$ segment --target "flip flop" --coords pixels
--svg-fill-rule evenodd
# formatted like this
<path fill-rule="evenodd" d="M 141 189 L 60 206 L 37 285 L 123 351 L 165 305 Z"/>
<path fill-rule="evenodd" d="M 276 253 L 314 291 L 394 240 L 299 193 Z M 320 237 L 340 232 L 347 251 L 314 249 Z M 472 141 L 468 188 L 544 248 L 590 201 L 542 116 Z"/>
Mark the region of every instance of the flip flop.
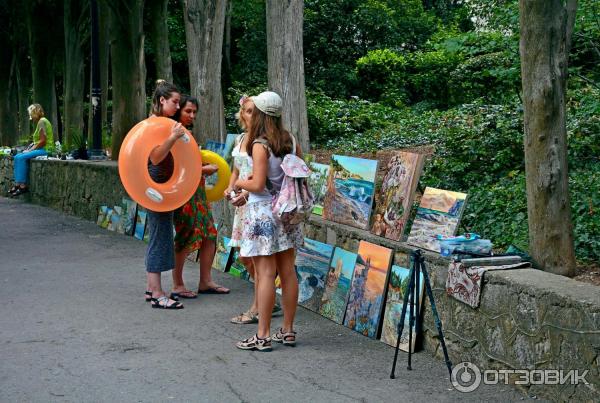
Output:
<path fill-rule="evenodd" d="M 172 292 L 170 296 L 172 298 L 170 299 L 178 300 L 178 298 L 189 299 L 193 299 L 197 298 L 197 294 L 190 290 L 184 290 L 186 291 L 176 292 Z"/>
<path fill-rule="evenodd" d="M 204 290 L 198 289 L 198 294 L 229 294 L 230 292 L 231 291 L 222 286 L 217 286 L 215 287 L 209 287 L 208 289 Z M 221 291 L 224 290 L 226 291 Z"/>

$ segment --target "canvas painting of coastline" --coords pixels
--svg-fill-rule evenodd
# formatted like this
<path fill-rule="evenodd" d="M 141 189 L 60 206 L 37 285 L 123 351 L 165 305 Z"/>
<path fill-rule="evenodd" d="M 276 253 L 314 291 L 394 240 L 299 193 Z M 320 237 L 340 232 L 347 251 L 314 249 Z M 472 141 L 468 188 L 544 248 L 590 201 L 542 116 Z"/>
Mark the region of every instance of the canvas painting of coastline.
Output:
<path fill-rule="evenodd" d="M 421 174 L 424 159 L 422 154 L 411 153 L 407 152 L 398 152 L 388 163 L 385 175 L 383 179 L 381 191 L 377 199 L 374 221 L 371 230 L 374 234 L 395 240 L 401 240 L 403 236 L 406 223 L 409 217 L 414 198 L 414 194 Z"/>
<path fill-rule="evenodd" d="M 376 338 L 382 313 L 387 277 L 392 257 L 392 250 L 362 240 L 359 245 L 358 254 L 348 300 L 344 321 L 344 325 L 370 338 Z"/>
<path fill-rule="evenodd" d="M 324 201 L 323 215 L 325 219 L 349 225 L 363 229 L 368 229 L 370 214 L 372 208 L 377 167 L 378 161 L 345 156 L 333 155 L 331 161 L 326 193 Z"/>
<path fill-rule="evenodd" d="M 128 198 L 124 197 L 122 200 L 122 204 L 124 208 L 124 213 L 122 217 L 122 223 L 123 233 L 130 236 L 133 235 L 134 230 L 135 226 L 135 220 L 137 205 L 137 203 L 132 200 Z"/>
<path fill-rule="evenodd" d="M 147 213 L 146 209 L 140 206 L 137 210 L 135 229 L 134 233 L 134 237 L 140 240 L 143 240 L 145 230 Z"/>
<path fill-rule="evenodd" d="M 339 324 L 343 322 L 348 296 L 358 254 L 336 247 L 333 254 L 325 284 L 325 289 L 321 301 L 321 305 L 318 312 L 323 316 Z"/>
<path fill-rule="evenodd" d="M 439 243 L 436 239 L 436 235 L 451 236 L 455 234 L 459 224 L 461 216 L 464 210 L 467 194 L 428 187 L 425 190 L 417 211 L 407 242 L 412 245 L 440 253 Z"/>
<path fill-rule="evenodd" d="M 404 295 L 408 291 L 409 275 L 409 268 L 393 265 L 390 274 L 390 278 L 388 286 L 385 310 L 381 337 L 381 341 L 393 347 L 397 346 L 396 345 L 398 333 L 397 330 L 401 317 Z M 402 335 L 399 348 L 404 351 L 408 352 L 409 342 L 409 318 L 410 300 L 407 307 Z M 420 274 L 418 296 L 419 304 L 419 310 L 422 311 L 424 291 L 424 279 L 422 273 Z M 414 352 L 417 336 L 415 327 L 413 324 L 413 335 L 411 349 Z M 420 315 L 420 312 L 415 312 L 415 315 Z"/>
<path fill-rule="evenodd" d="M 322 164 L 314 162 L 308 162 L 307 164 L 311 172 L 311 174 L 308 179 L 308 184 L 315 198 L 315 203 L 312 213 L 318 215 L 323 215 L 323 206 L 325 195 L 327 191 L 327 183 L 330 169 L 329 165 Z"/>
<path fill-rule="evenodd" d="M 329 264 L 333 251 L 334 247 L 308 238 L 304 238 L 304 245 L 297 250 L 296 263 L 296 269 L 299 280 L 299 291 L 298 304 L 313 311 L 318 312 L 325 286 L 325 282 L 329 269 Z"/>
<path fill-rule="evenodd" d="M 222 236 L 220 236 L 217 241 L 215 257 L 214 258 L 212 267 L 222 272 L 225 272 L 231 249 L 228 245 L 230 241 L 230 238 Z"/>

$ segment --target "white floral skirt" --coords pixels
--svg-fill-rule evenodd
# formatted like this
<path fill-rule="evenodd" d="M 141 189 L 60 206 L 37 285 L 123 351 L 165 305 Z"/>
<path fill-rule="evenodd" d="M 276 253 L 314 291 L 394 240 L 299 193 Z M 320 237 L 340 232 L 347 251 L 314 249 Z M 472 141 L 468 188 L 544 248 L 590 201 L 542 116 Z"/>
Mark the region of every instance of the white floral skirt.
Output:
<path fill-rule="evenodd" d="M 241 205 L 243 206 L 236 207 L 232 225 L 232 233 L 230 241 L 228 245 L 230 247 L 240 247 L 242 238 L 243 218 L 245 215 L 246 205 Z"/>
<path fill-rule="evenodd" d="M 267 256 L 293 248 L 297 248 L 303 245 L 303 234 L 302 225 L 284 225 L 273 217 L 272 212 L 271 201 L 259 201 L 246 204 L 244 213 L 241 217 L 242 229 L 242 235 L 240 247 L 240 254 L 243 257 L 262 256 Z"/>

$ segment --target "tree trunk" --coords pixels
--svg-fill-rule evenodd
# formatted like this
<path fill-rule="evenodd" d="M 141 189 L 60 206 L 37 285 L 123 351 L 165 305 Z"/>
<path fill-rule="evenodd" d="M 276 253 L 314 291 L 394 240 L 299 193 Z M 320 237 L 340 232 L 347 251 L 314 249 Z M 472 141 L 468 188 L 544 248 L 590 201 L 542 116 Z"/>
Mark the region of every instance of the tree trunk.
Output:
<path fill-rule="evenodd" d="M 122 141 L 132 127 L 148 115 L 145 104 L 146 95 L 145 86 L 144 42 L 143 21 L 143 0 L 112 0 L 107 2 L 109 9 L 112 76 L 112 97 L 113 101 L 112 122 L 112 159 L 117 161 Z"/>
<path fill-rule="evenodd" d="M 85 40 L 89 37 L 87 27 L 89 23 L 89 3 L 83 0 L 64 0 L 65 65 L 65 90 L 63 98 L 64 102 L 64 144 L 65 150 L 77 149 L 84 146 L 83 100 L 84 96 L 84 57 L 82 47 Z"/>
<path fill-rule="evenodd" d="M 306 103 L 303 49 L 303 10 L 304 4 L 303 0 L 267 0 L 267 41 L 268 63 L 268 83 L 270 89 L 280 94 L 283 100 L 283 125 L 296 136 L 303 151 L 307 152 L 310 147 Z"/>
<path fill-rule="evenodd" d="M 233 5 L 232 0 L 227 0 L 224 31 L 223 52 L 222 80 L 223 92 L 224 92 L 232 85 L 231 78 L 232 67 L 231 62 L 231 17 L 232 9 Z"/>
<path fill-rule="evenodd" d="M 566 112 L 565 102 L 568 58 L 577 0 L 567 0 L 567 6 L 560 0 L 519 0 L 521 29 L 520 46 L 524 110 L 525 158 L 530 253 L 537 265 L 545 271 L 569 276 L 574 274 L 575 260 L 568 180 L 567 148 L 565 116 Z"/>
<path fill-rule="evenodd" d="M 16 78 L 18 110 L 18 139 L 27 138 L 30 134 L 30 122 L 27 109 L 30 104 L 30 90 L 32 85 L 30 60 L 28 59 L 26 46 L 22 46 L 17 52 Z"/>
<path fill-rule="evenodd" d="M 202 144 L 208 139 L 225 142 L 226 129 L 222 109 L 221 70 L 226 0 L 184 0 L 184 15 L 190 79 L 191 95 L 198 98 L 200 104 L 199 113 L 194 130 L 194 137 Z"/>
<path fill-rule="evenodd" d="M 46 118 L 52 123 L 53 127 L 58 127 L 56 92 L 55 89 L 55 67 L 56 33 L 57 27 L 55 22 L 56 10 L 60 9 L 55 1 L 33 0 L 27 4 L 27 23 L 29 39 L 33 88 L 33 102 L 41 104 L 45 111 Z"/>
<path fill-rule="evenodd" d="M 224 116 L 221 74 L 225 13 L 227 0 L 184 0 L 184 15 L 190 79 L 191 95 L 198 98 L 200 104 L 199 112 L 193 132 L 195 137 L 201 145 L 208 139 L 225 142 L 226 129 Z M 223 233 L 229 233 L 234 213 L 227 202 L 221 201 L 212 204 L 212 209 L 215 222 L 219 225 L 219 231 Z"/>
<path fill-rule="evenodd" d="M 108 102 L 109 96 L 108 92 L 109 88 L 108 84 L 109 78 L 109 60 L 110 46 L 109 31 L 110 25 L 108 4 L 101 0 L 97 2 L 98 12 L 99 38 L 99 50 L 101 85 L 101 91 L 102 127 L 103 133 L 108 127 Z M 92 120 L 93 122 L 93 108 L 90 101 L 88 116 L 88 131 L 87 136 L 89 148 L 93 141 Z M 89 84 L 90 94 L 89 99 L 91 99 L 91 69 L 89 69 L 90 77 L 90 86 Z"/>
<path fill-rule="evenodd" d="M 0 146 L 14 146 L 17 139 L 17 114 L 13 113 L 18 109 L 13 96 L 13 91 L 14 71 L 16 67 L 16 62 L 11 44 L 4 40 L 5 36 L 0 37 L 0 57 L 3 61 L 0 65 Z"/>
<path fill-rule="evenodd" d="M 164 79 L 172 84 L 173 80 L 172 65 L 169 43 L 169 32 L 167 24 L 168 10 L 168 0 L 146 0 L 146 7 L 148 7 L 149 25 L 149 33 L 151 44 L 154 50 L 156 69 L 156 79 Z"/>

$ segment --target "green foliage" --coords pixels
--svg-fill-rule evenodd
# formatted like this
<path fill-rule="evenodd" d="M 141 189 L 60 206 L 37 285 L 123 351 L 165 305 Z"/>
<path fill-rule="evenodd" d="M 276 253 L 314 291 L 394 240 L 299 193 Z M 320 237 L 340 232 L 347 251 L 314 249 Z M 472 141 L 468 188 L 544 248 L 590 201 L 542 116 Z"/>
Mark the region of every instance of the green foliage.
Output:
<path fill-rule="evenodd" d="M 358 59 L 356 63 L 356 72 L 361 82 L 368 83 L 368 85 L 361 86 L 361 93 L 365 98 L 373 100 L 379 100 L 388 105 L 395 106 L 399 106 L 408 101 L 408 95 L 405 87 L 405 83 L 407 79 L 406 70 L 408 63 L 407 58 L 403 55 L 388 49 L 378 49 L 369 52 L 364 56 Z"/>

